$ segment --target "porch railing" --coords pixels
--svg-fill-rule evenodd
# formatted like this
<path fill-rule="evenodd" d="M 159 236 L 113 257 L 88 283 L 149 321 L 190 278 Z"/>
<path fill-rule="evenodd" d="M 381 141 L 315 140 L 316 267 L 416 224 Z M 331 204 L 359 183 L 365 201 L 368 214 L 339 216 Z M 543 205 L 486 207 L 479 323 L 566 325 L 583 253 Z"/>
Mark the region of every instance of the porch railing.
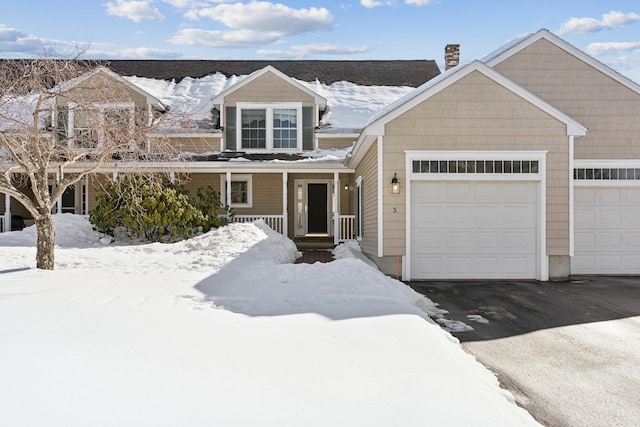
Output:
<path fill-rule="evenodd" d="M 339 215 L 339 231 L 338 242 L 342 242 L 355 239 L 355 215 Z"/>
<path fill-rule="evenodd" d="M 260 219 L 264 220 L 267 225 L 274 230 L 284 235 L 284 219 L 283 215 L 234 215 L 232 218 L 232 222 L 241 223 L 252 222 Z"/>
<path fill-rule="evenodd" d="M 264 220 L 266 224 L 274 230 L 282 234 L 286 234 L 284 224 L 284 215 L 234 215 L 231 222 L 242 223 L 252 222 L 260 219 Z M 339 215 L 338 219 L 339 223 L 338 237 L 337 239 L 338 243 L 355 239 L 355 215 Z"/>

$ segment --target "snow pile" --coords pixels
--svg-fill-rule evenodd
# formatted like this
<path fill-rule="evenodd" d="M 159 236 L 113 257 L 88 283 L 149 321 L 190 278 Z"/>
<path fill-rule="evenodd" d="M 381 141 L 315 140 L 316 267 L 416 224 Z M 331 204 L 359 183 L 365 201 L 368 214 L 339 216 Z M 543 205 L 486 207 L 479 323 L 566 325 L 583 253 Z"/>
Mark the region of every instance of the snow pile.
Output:
<path fill-rule="evenodd" d="M 133 76 L 124 77 L 129 81 L 158 98 L 165 104 L 170 106 L 170 111 L 165 119 L 167 126 L 182 127 L 186 130 L 195 126 L 194 120 L 211 120 L 212 98 L 245 79 L 248 76 L 234 76 L 228 77 L 219 73 L 199 78 L 186 77 L 179 82 Z M 313 82 L 297 81 L 311 90 L 327 99 L 328 110 L 324 115 L 321 124 L 325 130 L 352 132 L 360 132 L 371 115 L 415 89 L 410 87 L 380 86 L 363 86 L 348 82 L 338 82 L 328 85 L 317 81 Z"/>
<path fill-rule="evenodd" d="M 297 254 L 294 243 L 260 223 L 232 224 L 183 242 L 168 244 L 104 244 L 100 235 L 91 231 L 84 218 L 56 214 L 57 235 L 64 244 L 56 248 L 56 271 L 34 270 L 35 248 L 11 244 L 32 240 L 32 230 L 0 234 L 0 402 L 0 425 L 120 425 L 347 426 L 455 426 L 464 425 L 491 426 L 538 425 L 527 412 L 515 405 L 513 396 L 499 388 L 497 378 L 460 348 L 456 340 L 427 318 L 422 306 L 432 302 L 362 261 L 355 246 L 337 248 L 337 260 L 327 264 L 291 264 Z"/>
<path fill-rule="evenodd" d="M 334 130 L 358 132 L 363 128 L 371 116 L 386 106 L 407 94 L 415 89 L 411 87 L 381 86 L 364 86 L 342 81 L 327 85 L 316 80 L 315 82 L 299 82 L 311 90 L 327 99 L 328 108 L 322 119 L 321 125 Z"/>

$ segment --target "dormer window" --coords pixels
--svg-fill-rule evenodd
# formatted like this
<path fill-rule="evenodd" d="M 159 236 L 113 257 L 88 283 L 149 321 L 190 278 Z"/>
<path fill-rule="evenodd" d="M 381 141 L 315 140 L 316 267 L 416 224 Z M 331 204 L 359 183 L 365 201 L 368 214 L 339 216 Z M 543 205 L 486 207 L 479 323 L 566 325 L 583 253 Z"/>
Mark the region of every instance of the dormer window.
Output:
<path fill-rule="evenodd" d="M 302 103 L 257 104 L 237 103 L 237 110 L 239 127 L 237 137 L 240 142 L 240 149 L 248 151 L 255 150 L 277 151 L 302 150 L 302 128 L 300 124 L 302 120 Z"/>
<path fill-rule="evenodd" d="M 76 148 L 92 149 L 100 147 L 104 143 L 115 146 L 121 146 L 132 143 L 135 119 L 135 109 L 133 103 L 127 102 L 123 103 L 93 103 L 85 107 L 81 107 L 73 103 L 69 103 L 68 108 L 58 108 L 58 138 L 62 140 L 66 139 L 70 145 Z"/>

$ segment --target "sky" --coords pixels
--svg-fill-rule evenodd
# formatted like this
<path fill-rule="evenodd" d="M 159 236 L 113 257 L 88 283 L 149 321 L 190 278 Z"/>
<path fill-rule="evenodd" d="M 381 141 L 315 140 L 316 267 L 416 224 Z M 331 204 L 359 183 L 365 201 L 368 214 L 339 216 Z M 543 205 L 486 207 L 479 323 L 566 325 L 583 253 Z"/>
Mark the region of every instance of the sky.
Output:
<path fill-rule="evenodd" d="M 0 16 L 0 58 L 24 58 L 46 56 L 71 56 L 81 51 L 86 59 L 325 59 L 333 60 L 391 59 L 435 59 L 442 70 L 445 44 L 461 44 L 461 63 L 479 59 L 518 37 L 546 28 L 635 81 L 640 83 L 640 3 L 636 0 L 544 0 L 530 1 L 496 0 L 489 2 L 470 0 L 296 0 L 265 1 L 249 0 L 70 0 L 63 2 L 39 0 L 21 0 L 4 7 Z"/>

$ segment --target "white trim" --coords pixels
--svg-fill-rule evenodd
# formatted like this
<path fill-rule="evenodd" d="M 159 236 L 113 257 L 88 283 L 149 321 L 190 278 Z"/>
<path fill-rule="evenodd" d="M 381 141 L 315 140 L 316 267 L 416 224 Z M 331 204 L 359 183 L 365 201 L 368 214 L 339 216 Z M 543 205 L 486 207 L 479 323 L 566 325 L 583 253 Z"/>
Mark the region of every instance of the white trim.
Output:
<path fill-rule="evenodd" d="M 317 139 L 330 139 L 345 138 L 343 139 L 349 138 L 353 138 L 355 142 L 359 135 L 359 133 L 322 133 L 316 132 L 315 135 Z"/>
<path fill-rule="evenodd" d="M 604 74 L 620 83 L 636 93 L 640 94 L 640 85 L 605 65 L 596 59 L 570 44 L 563 39 L 557 36 L 546 29 L 540 29 L 539 31 L 527 37 L 508 44 L 494 53 L 487 56 L 482 60 L 490 67 L 494 67 L 500 63 L 507 59 L 541 39 L 544 39 L 596 69 Z"/>
<path fill-rule="evenodd" d="M 384 255 L 384 203 L 384 169 L 383 171 L 384 166 L 383 162 L 384 158 L 383 143 L 383 136 L 379 135 L 377 138 L 378 142 L 377 151 L 378 158 L 377 159 L 378 166 L 377 170 L 378 174 L 377 178 L 378 180 L 378 223 L 378 240 L 377 245 L 378 257 L 382 258 Z"/>
<path fill-rule="evenodd" d="M 333 227 L 334 243 L 338 245 L 340 237 L 339 204 L 340 199 L 339 196 L 340 185 L 339 178 L 339 172 L 334 172 L 333 182 L 332 197 L 332 215 Z"/>
<path fill-rule="evenodd" d="M 453 180 L 480 181 L 538 181 L 538 215 L 536 244 L 537 248 L 537 265 L 536 280 L 546 281 L 549 279 L 548 258 L 546 248 L 546 228 L 547 224 L 546 215 L 547 202 L 546 197 L 546 159 L 547 151 L 443 151 L 421 150 L 405 150 L 405 170 L 407 178 L 405 216 L 406 232 L 405 236 L 406 244 L 402 280 L 411 280 L 411 185 L 413 181 L 449 181 Z M 538 173 L 532 174 L 436 174 L 414 173 L 412 165 L 414 160 L 535 160 L 539 162 Z"/>
<path fill-rule="evenodd" d="M 640 187 L 640 180 L 636 179 L 632 180 L 620 179 L 587 179 L 573 180 L 574 169 L 640 169 L 640 159 L 576 159 L 573 163 L 573 167 L 571 171 L 572 182 L 574 187 Z"/>
<path fill-rule="evenodd" d="M 575 159 L 574 164 L 574 168 L 578 169 L 579 168 L 640 168 L 640 159 Z"/>
<path fill-rule="evenodd" d="M 6 232 L 11 231 L 11 197 L 9 194 L 5 194 L 5 202 L 4 223 L 4 228 L 2 231 Z"/>
<path fill-rule="evenodd" d="M 357 215 L 356 219 L 357 223 L 356 234 L 356 241 L 362 241 L 364 228 L 363 226 L 364 214 L 364 201 L 362 189 L 362 185 L 363 179 L 361 175 L 356 178 L 356 207 Z"/>
<path fill-rule="evenodd" d="M 575 246 L 575 230 L 574 217 L 575 213 L 574 206 L 575 202 L 574 189 L 574 178 L 573 180 L 574 172 L 574 147 L 575 145 L 574 136 L 569 136 L 569 206 L 569 255 L 570 257 L 574 256 Z"/>
<path fill-rule="evenodd" d="M 296 211 L 295 215 L 297 216 L 298 212 L 297 211 L 298 196 L 297 191 L 300 184 L 302 187 L 302 203 L 303 213 L 302 217 L 303 223 L 301 228 L 298 227 L 297 220 L 294 226 L 294 235 L 299 237 L 304 236 L 309 234 L 308 223 L 308 215 L 309 211 L 308 206 L 308 184 L 327 184 L 327 198 L 326 202 L 327 208 L 327 222 L 326 227 L 327 231 L 326 235 L 333 235 L 333 230 L 331 226 L 334 208 L 333 207 L 333 194 L 332 179 L 318 178 L 319 179 L 308 178 L 303 179 L 294 179 L 294 203 Z"/>
<path fill-rule="evenodd" d="M 283 233 L 286 237 L 288 234 L 288 202 L 287 204 L 288 198 L 288 172 L 282 172 L 282 184 L 283 198 L 282 202 L 283 214 Z"/>
<path fill-rule="evenodd" d="M 336 162 L 310 162 L 306 161 L 298 162 L 287 162 L 287 166 L 282 164 L 286 162 L 256 162 L 251 161 L 243 162 L 217 162 L 213 161 L 175 162 L 130 162 L 122 162 L 104 163 L 97 172 L 125 172 L 129 170 L 141 171 L 158 171 L 165 172 L 169 170 L 191 173 L 223 173 L 229 170 L 235 173 L 253 173 L 257 171 L 264 173 L 279 173 L 286 172 L 295 173 L 302 172 L 312 174 L 331 174 L 337 171 L 341 173 L 354 173 L 355 169 L 346 167 Z M 82 171 L 95 164 L 88 162 L 80 165 L 69 165 L 67 172 Z M 58 165 L 52 164 L 51 171 L 56 170 Z"/>
<path fill-rule="evenodd" d="M 222 190 L 221 199 L 226 201 L 227 206 L 234 208 L 252 208 L 252 174 L 231 174 L 231 172 L 227 172 L 226 174 L 220 174 L 220 187 Z M 247 203 L 232 203 L 231 198 L 231 186 L 232 182 L 247 182 Z"/>
<path fill-rule="evenodd" d="M 302 151 L 303 141 L 302 102 L 266 103 L 260 103 L 238 102 L 236 105 L 236 139 L 239 151 L 252 153 L 271 152 L 298 152 Z M 246 148 L 242 146 L 242 112 L 249 109 L 264 110 L 265 112 L 266 129 L 265 127 L 266 140 L 264 148 Z M 291 148 L 273 147 L 274 136 L 273 117 L 274 111 L 279 109 L 286 110 L 296 110 L 296 147 Z"/>
<path fill-rule="evenodd" d="M 84 210 L 81 209 L 81 214 L 85 215 L 89 215 L 89 175 L 86 175 L 84 181 L 84 189 L 81 189 L 82 193 L 80 194 L 84 194 Z"/>

